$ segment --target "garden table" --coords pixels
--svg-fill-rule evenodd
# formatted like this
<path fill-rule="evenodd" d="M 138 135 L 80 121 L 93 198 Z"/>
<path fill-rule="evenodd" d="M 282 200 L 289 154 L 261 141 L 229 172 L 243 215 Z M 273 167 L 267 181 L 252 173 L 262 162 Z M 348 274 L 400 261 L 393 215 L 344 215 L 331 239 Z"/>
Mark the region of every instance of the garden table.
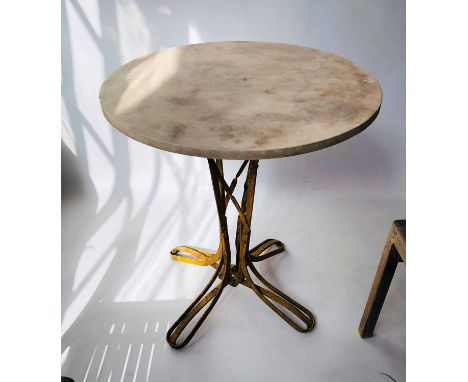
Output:
<path fill-rule="evenodd" d="M 167 341 L 173 348 L 182 348 L 189 342 L 206 318 L 227 286 L 243 285 L 249 288 L 268 306 L 292 327 L 301 332 L 308 332 L 315 326 L 315 318 L 310 311 L 274 286 L 260 274 L 254 264 L 284 251 L 284 244 L 277 239 L 268 239 L 253 247 L 250 246 L 251 224 L 258 164 L 259 160 L 285 157 L 312 152 L 341 142 L 359 133 L 372 123 L 380 110 L 382 95 L 379 83 L 369 72 L 350 61 L 339 56 L 311 48 L 279 43 L 233 41 L 197 44 L 171 48 L 136 59 L 122 66 L 107 78 L 100 89 L 100 100 L 103 113 L 112 126 L 131 138 L 156 148 L 176 153 L 207 158 L 212 182 L 219 220 L 219 246 L 215 252 L 188 246 L 175 247 L 170 253 L 172 259 L 196 265 L 213 267 L 215 271 L 205 288 L 168 330 Z M 233 204 L 238 213 L 234 257 L 231 251 L 226 214 L 229 202 Z M 223 160 L 243 160 L 242 164 L 231 183 L 224 178 Z M 238 201 L 233 194 L 239 177 L 245 169 L 246 175 L 242 199 Z"/>

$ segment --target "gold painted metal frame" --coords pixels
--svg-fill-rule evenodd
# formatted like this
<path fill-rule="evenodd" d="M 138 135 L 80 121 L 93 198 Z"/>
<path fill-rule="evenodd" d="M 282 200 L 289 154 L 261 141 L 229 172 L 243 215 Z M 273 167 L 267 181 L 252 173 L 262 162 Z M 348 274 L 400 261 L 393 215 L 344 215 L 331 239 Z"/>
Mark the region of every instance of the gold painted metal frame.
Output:
<path fill-rule="evenodd" d="M 274 239 L 268 239 L 249 250 L 252 214 L 258 165 L 258 160 L 245 160 L 229 186 L 224 178 L 223 165 L 222 160 L 208 159 L 220 226 L 220 243 L 216 252 L 207 252 L 193 247 L 185 246 L 176 247 L 171 252 L 171 259 L 197 265 L 214 267 L 215 271 L 209 282 L 197 297 L 168 330 L 166 338 L 171 347 L 179 349 L 187 345 L 208 316 L 227 285 L 235 286 L 241 284 L 253 290 L 258 297 L 293 328 L 300 332 L 309 332 L 315 325 L 315 318 L 310 311 L 275 287 L 264 278 L 255 267 L 254 263 L 264 260 L 284 251 L 284 243 Z M 231 253 L 226 214 L 226 210 L 230 200 L 239 213 L 235 242 L 235 263 L 231 265 Z M 233 195 L 239 177 L 248 165 L 241 205 Z M 187 327 L 203 308 L 206 308 L 188 332 L 184 339 L 177 341 Z M 250 272 L 256 277 L 263 286 L 258 285 L 253 279 Z M 217 278 L 221 280 L 215 287 L 211 288 Z"/>

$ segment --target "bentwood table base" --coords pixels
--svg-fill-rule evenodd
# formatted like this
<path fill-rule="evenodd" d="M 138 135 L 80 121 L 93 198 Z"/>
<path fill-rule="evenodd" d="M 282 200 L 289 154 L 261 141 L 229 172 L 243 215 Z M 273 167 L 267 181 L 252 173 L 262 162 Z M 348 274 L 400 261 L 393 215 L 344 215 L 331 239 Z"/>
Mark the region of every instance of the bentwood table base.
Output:
<path fill-rule="evenodd" d="M 258 160 L 245 160 L 229 186 L 224 178 L 222 160 L 208 159 L 220 226 L 220 242 L 217 252 L 202 251 L 193 247 L 183 246 L 174 248 L 171 252 L 172 259 L 196 265 L 211 266 L 215 268 L 215 272 L 208 283 L 198 296 L 168 330 L 166 339 L 172 348 L 180 349 L 187 345 L 210 313 L 226 286 L 230 285 L 234 287 L 241 284 L 253 290 L 258 297 L 293 328 L 300 332 L 307 332 L 313 329 L 315 322 L 313 314 L 303 306 L 275 287 L 263 277 L 255 267 L 254 262 L 262 261 L 284 251 L 284 244 L 278 240 L 270 239 L 264 241 L 253 248 L 249 249 L 252 215 L 258 164 Z M 231 263 L 231 254 L 226 212 L 230 200 L 239 213 L 235 242 L 236 251 L 234 264 Z M 242 200 L 240 204 L 233 195 L 237 180 L 247 166 L 248 167 Z M 191 321 L 200 316 L 190 330 L 185 330 Z M 258 285 L 252 278 L 251 273 L 255 276 L 263 286 Z M 183 331 L 188 331 L 184 339 L 178 341 Z M 221 281 L 216 286 L 212 287 L 218 277 Z M 292 319 L 285 310 L 289 311 L 297 320 Z M 206 307 L 205 311 L 199 315 L 201 310 Z"/>

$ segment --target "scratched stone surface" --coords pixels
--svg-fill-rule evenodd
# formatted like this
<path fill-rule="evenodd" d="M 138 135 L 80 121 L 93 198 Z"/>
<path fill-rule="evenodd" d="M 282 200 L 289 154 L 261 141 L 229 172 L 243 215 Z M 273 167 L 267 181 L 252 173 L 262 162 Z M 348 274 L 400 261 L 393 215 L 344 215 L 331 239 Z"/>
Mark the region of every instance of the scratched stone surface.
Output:
<path fill-rule="evenodd" d="M 291 156 L 322 149 L 354 136 L 370 125 L 379 112 L 382 96 L 380 84 L 369 72 L 352 62 L 337 55 L 310 48 L 278 43 L 252 42 L 220 42 L 188 45 L 168 49 L 139 58 L 124 65 L 111 74 L 101 87 L 100 100 L 103 112 L 110 124 L 131 138 L 160 149 L 182 154 L 221 159 L 261 159 Z"/>

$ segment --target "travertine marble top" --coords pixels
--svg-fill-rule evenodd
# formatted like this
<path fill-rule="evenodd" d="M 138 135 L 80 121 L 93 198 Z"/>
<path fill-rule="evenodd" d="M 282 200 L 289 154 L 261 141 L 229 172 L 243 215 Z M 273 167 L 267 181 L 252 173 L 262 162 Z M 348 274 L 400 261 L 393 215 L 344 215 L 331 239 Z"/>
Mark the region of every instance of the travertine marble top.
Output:
<path fill-rule="evenodd" d="M 341 57 L 315 49 L 285 44 L 257 42 L 221 42 L 190 45 L 173 48 L 139 58 L 120 67 L 103 83 L 100 93 L 100 101 L 104 115 L 113 126 L 131 138 L 160 149 L 183 154 L 220 159 L 261 159 L 291 156 L 325 148 L 349 138 L 365 129 L 376 117 L 380 109 L 382 94 L 378 81 L 364 69 Z"/>

